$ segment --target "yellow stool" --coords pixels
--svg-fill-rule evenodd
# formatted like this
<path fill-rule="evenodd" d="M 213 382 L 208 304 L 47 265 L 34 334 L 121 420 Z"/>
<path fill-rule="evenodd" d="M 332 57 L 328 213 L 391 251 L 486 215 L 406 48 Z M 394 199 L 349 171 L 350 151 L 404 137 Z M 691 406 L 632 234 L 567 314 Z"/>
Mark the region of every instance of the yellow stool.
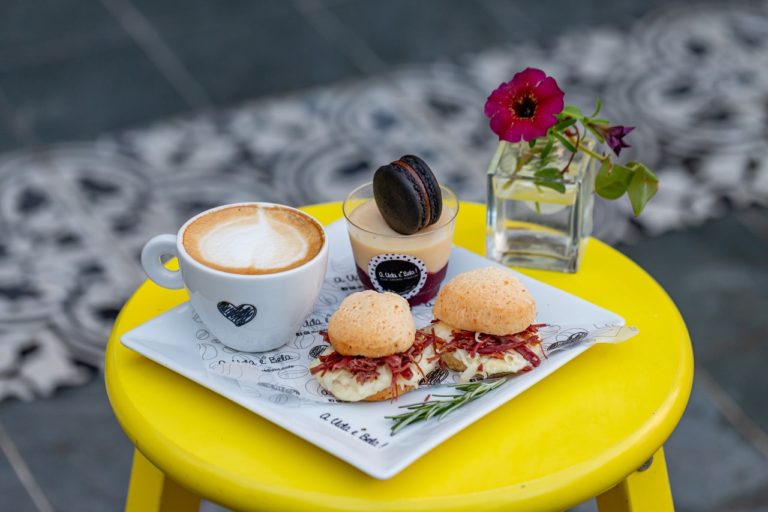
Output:
<path fill-rule="evenodd" d="M 661 446 L 679 421 L 692 388 L 693 363 L 690 342 L 683 320 L 669 297 L 642 269 L 610 247 L 594 239 L 589 242 L 580 272 L 572 275 L 538 271 L 524 273 L 615 311 L 640 329 L 640 335 L 620 345 L 597 345 L 529 390 L 437 447 L 394 478 L 378 481 L 243 408 L 121 346 L 121 334 L 186 300 L 185 292 L 162 289 L 150 282 L 144 283 L 121 311 L 107 348 L 106 381 L 111 404 L 120 423 L 136 448 L 126 510 L 133 512 L 185 512 L 197 509 L 201 497 L 240 511 L 346 510 L 389 511 L 560 511 L 596 495 L 600 511 L 664 512 L 674 510 Z M 485 207 L 463 202 L 457 224 L 456 243 L 483 254 Z M 326 224 L 341 217 L 340 203 L 310 206 L 304 209 Z"/>

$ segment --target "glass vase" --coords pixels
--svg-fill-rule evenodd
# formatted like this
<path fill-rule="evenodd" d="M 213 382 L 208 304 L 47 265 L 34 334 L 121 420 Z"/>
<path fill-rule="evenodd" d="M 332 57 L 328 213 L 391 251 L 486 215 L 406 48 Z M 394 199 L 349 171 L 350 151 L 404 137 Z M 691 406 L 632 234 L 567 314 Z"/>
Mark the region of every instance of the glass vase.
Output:
<path fill-rule="evenodd" d="M 597 160 L 579 151 L 574 155 L 556 142 L 553 148 L 545 149 L 546 140 L 538 140 L 534 146 L 526 142 L 512 143 L 501 141 L 488 169 L 487 180 L 487 219 L 486 252 L 487 256 L 506 265 L 564 272 L 576 272 L 592 229 L 593 220 L 594 184 Z M 586 139 L 585 144 L 594 149 L 594 140 Z M 566 173 L 554 172 L 566 168 Z M 546 156 L 542 159 L 542 150 Z"/>

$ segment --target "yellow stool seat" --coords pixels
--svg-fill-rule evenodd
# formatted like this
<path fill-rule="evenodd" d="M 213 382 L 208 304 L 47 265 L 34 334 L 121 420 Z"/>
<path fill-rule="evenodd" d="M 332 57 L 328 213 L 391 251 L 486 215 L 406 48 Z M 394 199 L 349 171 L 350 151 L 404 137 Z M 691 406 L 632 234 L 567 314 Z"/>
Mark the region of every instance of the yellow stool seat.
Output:
<path fill-rule="evenodd" d="M 237 405 L 120 345 L 121 334 L 186 300 L 185 291 L 171 291 L 146 281 L 122 309 L 107 347 L 106 381 L 111 404 L 121 425 L 137 449 L 126 510 L 146 512 L 196 510 L 200 496 L 236 510 L 492 511 L 560 511 L 596 495 L 601 511 L 661 512 L 673 509 L 661 447 L 678 423 L 690 394 L 693 372 L 692 350 L 686 327 L 673 302 L 656 282 L 628 258 L 594 238 L 588 244 L 579 273 L 571 274 L 523 270 L 527 274 L 616 312 L 641 329 L 638 336 L 620 345 L 597 345 L 527 391 L 440 445 L 390 480 L 379 481 Z M 463 202 L 456 227 L 456 244 L 484 254 L 485 206 Z M 304 208 L 325 224 L 342 216 L 339 202 Z M 653 456 L 652 464 L 643 471 L 635 471 Z"/>

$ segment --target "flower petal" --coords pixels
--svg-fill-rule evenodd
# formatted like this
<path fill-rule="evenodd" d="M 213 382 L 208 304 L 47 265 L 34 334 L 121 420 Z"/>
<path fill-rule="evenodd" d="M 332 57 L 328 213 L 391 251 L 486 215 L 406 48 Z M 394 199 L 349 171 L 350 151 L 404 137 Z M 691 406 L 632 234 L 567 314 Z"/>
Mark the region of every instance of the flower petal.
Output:
<path fill-rule="evenodd" d="M 490 126 L 493 132 L 501 137 L 504 132 L 509 128 L 512 123 L 512 118 L 511 114 L 508 109 L 504 109 L 499 111 L 490 119 Z"/>
<path fill-rule="evenodd" d="M 623 138 L 625 136 L 635 128 L 618 125 L 599 130 L 605 138 L 606 143 L 614 152 L 618 156 L 620 156 L 621 149 L 631 147 L 631 146 L 624 141 Z"/>
<path fill-rule="evenodd" d="M 537 115 L 554 115 L 558 114 L 563 111 L 564 105 L 564 101 L 562 97 L 560 98 L 549 98 L 539 102 L 537 110 Z"/>
<path fill-rule="evenodd" d="M 559 97 L 563 98 L 564 94 L 553 77 L 545 77 L 539 84 L 536 88 L 537 94 L 542 98 Z"/>
<path fill-rule="evenodd" d="M 550 127 L 557 123 L 557 119 L 554 115 L 550 114 L 542 114 L 536 116 L 533 120 L 535 125 L 541 130 L 545 133 Z"/>
<path fill-rule="evenodd" d="M 525 84 L 536 85 L 541 81 L 546 78 L 546 74 L 540 69 L 534 68 L 529 67 L 520 72 L 515 74 L 511 82 L 512 85 L 521 85 Z"/>
<path fill-rule="evenodd" d="M 502 83 L 499 87 L 492 92 L 488 97 L 485 104 L 484 111 L 486 116 L 491 117 L 500 109 L 508 109 L 511 95 L 510 92 L 511 87 L 506 83 Z"/>
<path fill-rule="evenodd" d="M 518 142 L 523 139 L 522 126 L 520 123 L 514 123 L 505 131 L 499 135 L 501 139 L 511 142 Z"/>
<path fill-rule="evenodd" d="M 548 77 L 537 87 L 536 91 L 539 101 L 539 111 L 543 114 L 558 114 L 564 109 L 564 94 L 557 85 L 556 81 L 552 77 Z"/>
<path fill-rule="evenodd" d="M 528 119 L 515 123 L 521 134 L 522 139 L 526 141 L 530 141 L 538 137 L 545 135 L 547 130 L 539 127 L 529 119 Z"/>
<path fill-rule="evenodd" d="M 485 104 L 484 108 L 484 112 L 487 117 L 493 117 L 498 111 L 503 110 L 507 110 L 508 108 L 504 102 L 491 96 L 490 95 Z"/>

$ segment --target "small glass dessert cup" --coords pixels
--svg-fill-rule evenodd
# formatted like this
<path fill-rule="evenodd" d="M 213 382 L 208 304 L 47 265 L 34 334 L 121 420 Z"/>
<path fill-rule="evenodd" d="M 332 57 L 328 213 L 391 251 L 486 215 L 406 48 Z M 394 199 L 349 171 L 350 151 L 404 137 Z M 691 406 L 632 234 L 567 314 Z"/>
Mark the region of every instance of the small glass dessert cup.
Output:
<path fill-rule="evenodd" d="M 403 235 L 389 227 L 380 213 L 374 199 L 372 183 L 367 183 L 352 191 L 343 203 L 343 212 L 347 222 L 349 236 L 358 275 L 365 288 L 383 292 L 388 291 L 396 293 L 407 299 L 411 306 L 426 303 L 435 297 L 445 276 L 452 245 L 455 221 L 459 208 L 459 203 L 455 194 L 448 187 L 441 186 L 443 204 L 440 219 L 435 223 L 411 235 Z"/>

